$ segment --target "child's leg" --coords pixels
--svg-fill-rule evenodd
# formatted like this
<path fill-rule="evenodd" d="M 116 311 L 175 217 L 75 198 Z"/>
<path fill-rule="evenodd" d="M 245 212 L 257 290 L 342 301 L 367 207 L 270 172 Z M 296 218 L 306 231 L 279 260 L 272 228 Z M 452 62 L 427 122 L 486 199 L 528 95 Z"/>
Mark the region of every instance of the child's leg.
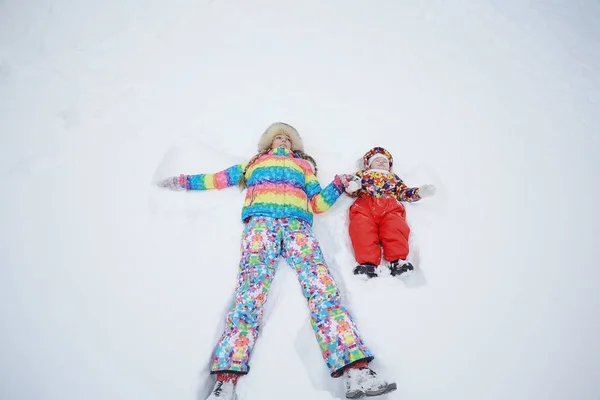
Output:
<path fill-rule="evenodd" d="M 263 306 L 266 301 L 269 288 L 276 270 L 277 260 L 280 254 L 281 231 L 279 222 L 274 218 L 254 218 L 246 224 L 241 245 L 242 255 L 237 280 L 234 303 L 227 316 L 226 327 L 215 352 L 213 363 L 211 369 L 212 373 L 229 372 L 244 374 L 249 370 L 248 361 L 257 336 L 263 311 Z"/>
<path fill-rule="evenodd" d="M 372 264 L 376 266 L 381 262 L 381 252 L 380 241 L 377 222 L 371 210 L 371 198 L 366 197 L 356 200 L 349 210 L 349 232 L 356 260 L 358 264 Z"/>
<path fill-rule="evenodd" d="M 409 241 L 410 229 L 405 219 L 404 205 L 398 203 L 396 207 L 385 214 L 382 219 L 379 228 L 379 235 L 381 239 L 384 254 L 384 258 L 389 261 L 402 260 L 406 260 L 409 253 Z"/>
<path fill-rule="evenodd" d="M 357 328 L 347 310 L 341 303 L 340 294 L 336 285 L 331 276 L 318 243 L 312 232 L 311 227 L 304 221 L 290 219 L 283 232 L 283 248 L 282 255 L 286 257 L 287 262 L 295 269 L 304 294 L 307 299 L 311 315 L 311 323 L 323 356 L 332 376 L 338 376 L 342 373 L 345 366 L 363 360 L 370 361 L 374 357 L 362 341 Z"/>

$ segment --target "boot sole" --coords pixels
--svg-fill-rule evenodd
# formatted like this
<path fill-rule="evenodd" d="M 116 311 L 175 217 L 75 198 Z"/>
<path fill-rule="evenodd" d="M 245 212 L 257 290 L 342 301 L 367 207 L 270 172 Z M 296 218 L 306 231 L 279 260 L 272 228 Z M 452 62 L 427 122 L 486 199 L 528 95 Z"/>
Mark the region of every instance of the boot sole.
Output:
<path fill-rule="evenodd" d="M 408 277 L 413 274 L 414 270 L 408 270 L 408 271 L 401 274 L 391 275 L 394 277 L 400 279 L 404 279 Z"/>
<path fill-rule="evenodd" d="M 374 397 L 383 395 L 391 392 L 397 389 L 397 383 L 390 383 L 387 387 L 379 390 L 366 392 L 360 391 L 360 390 L 349 393 L 346 393 L 346 398 L 351 399 L 356 399 L 364 397 Z"/>
<path fill-rule="evenodd" d="M 348 392 L 346 394 L 346 398 L 351 399 L 356 399 L 361 398 L 365 396 L 365 393 L 359 390 L 358 391 Z"/>
<path fill-rule="evenodd" d="M 397 387 L 396 383 L 390 383 L 386 388 L 376 391 L 367 392 L 364 394 L 368 397 L 371 397 L 383 395 L 391 392 L 396 390 L 398 388 Z"/>

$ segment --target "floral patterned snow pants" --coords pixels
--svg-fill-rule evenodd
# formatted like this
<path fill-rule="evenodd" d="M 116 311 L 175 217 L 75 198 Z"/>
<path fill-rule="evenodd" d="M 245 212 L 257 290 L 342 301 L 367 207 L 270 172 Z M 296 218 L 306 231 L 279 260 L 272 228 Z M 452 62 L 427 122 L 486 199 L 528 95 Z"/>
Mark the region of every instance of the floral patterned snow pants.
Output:
<path fill-rule="evenodd" d="M 234 303 L 227 316 L 226 328 L 216 348 L 211 373 L 224 372 L 246 374 L 249 370 L 249 358 L 257 337 L 264 306 L 270 286 L 275 274 L 279 256 L 285 257 L 286 261 L 295 271 L 308 303 L 311 314 L 311 323 L 324 359 L 333 377 L 341 375 L 343 367 L 361 360 L 369 361 L 374 358 L 362 341 L 355 325 L 348 312 L 341 304 L 339 292 L 326 266 L 322 252 L 309 224 L 301 219 L 261 217 L 252 217 L 246 225 L 241 246 L 242 252 Z"/>

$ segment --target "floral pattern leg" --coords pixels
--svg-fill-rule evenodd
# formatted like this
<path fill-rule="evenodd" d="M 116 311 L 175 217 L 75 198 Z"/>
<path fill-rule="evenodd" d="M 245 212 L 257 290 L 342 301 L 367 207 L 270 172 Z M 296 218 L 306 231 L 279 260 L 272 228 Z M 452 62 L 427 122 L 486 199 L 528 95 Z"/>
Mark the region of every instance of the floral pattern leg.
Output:
<path fill-rule="evenodd" d="M 313 235 L 311 228 L 306 222 L 294 219 L 285 219 L 286 223 L 283 226 L 283 255 L 296 272 L 309 306 L 311 317 L 311 323 L 324 359 L 333 377 L 340 376 L 345 366 L 361 360 L 372 361 L 373 356 L 360 337 L 357 327 L 346 309 L 341 303 L 340 293 L 327 267 L 317 239 Z"/>
<path fill-rule="evenodd" d="M 281 230 L 277 219 L 264 217 L 254 217 L 247 223 L 243 235 L 241 247 L 242 255 L 239 270 L 234 303 L 227 316 L 226 327 L 216 348 L 211 369 L 212 373 L 223 372 L 232 372 L 244 374 L 249 371 L 249 358 L 257 337 L 265 303 L 270 286 L 276 271 L 277 261 L 280 254 Z"/>

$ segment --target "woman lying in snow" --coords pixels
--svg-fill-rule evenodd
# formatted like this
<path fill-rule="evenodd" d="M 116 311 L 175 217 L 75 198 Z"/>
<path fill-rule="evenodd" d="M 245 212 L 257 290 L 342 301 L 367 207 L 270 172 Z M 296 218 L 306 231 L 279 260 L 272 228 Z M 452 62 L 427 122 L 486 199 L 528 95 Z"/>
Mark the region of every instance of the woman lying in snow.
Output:
<path fill-rule="evenodd" d="M 396 384 L 382 379 L 367 366 L 374 357 L 360 337 L 357 327 L 345 307 L 341 304 L 340 293 L 330 274 L 318 242 L 312 231 L 313 213 L 322 213 L 329 209 L 344 191 L 348 183 L 348 175 L 336 175 L 334 181 L 322 189 L 316 177 L 316 162 L 303 152 L 303 142 L 296 129 L 284 123 L 275 123 L 268 127 L 259 141 L 257 154 L 248 163 L 233 166 L 223 171 L 212 174 L 181 175 L 163 180 L 158 185 L 175 190 L 192 190 L 221 189 L 238 184 L 248 189 L 242 211 L 242 219 L 245 225 L 242 241 L 242 250 L 234 303 L 227 315 L 226 327 L 216 348 L 211 370 L 216 376 L 216 382 L 208 400 L 231 400 L 235 398 L 235 386 L 239 377 L 248 373 L 250 355 L 254 346 L 270 285 L 275 275 L 278 258 L 283 256 L 296 273 L 311 312 L 311 322 L 324 359 L 333 378 L 344 377 L 347 398 L 381 395 L 396 390 Z"/>

